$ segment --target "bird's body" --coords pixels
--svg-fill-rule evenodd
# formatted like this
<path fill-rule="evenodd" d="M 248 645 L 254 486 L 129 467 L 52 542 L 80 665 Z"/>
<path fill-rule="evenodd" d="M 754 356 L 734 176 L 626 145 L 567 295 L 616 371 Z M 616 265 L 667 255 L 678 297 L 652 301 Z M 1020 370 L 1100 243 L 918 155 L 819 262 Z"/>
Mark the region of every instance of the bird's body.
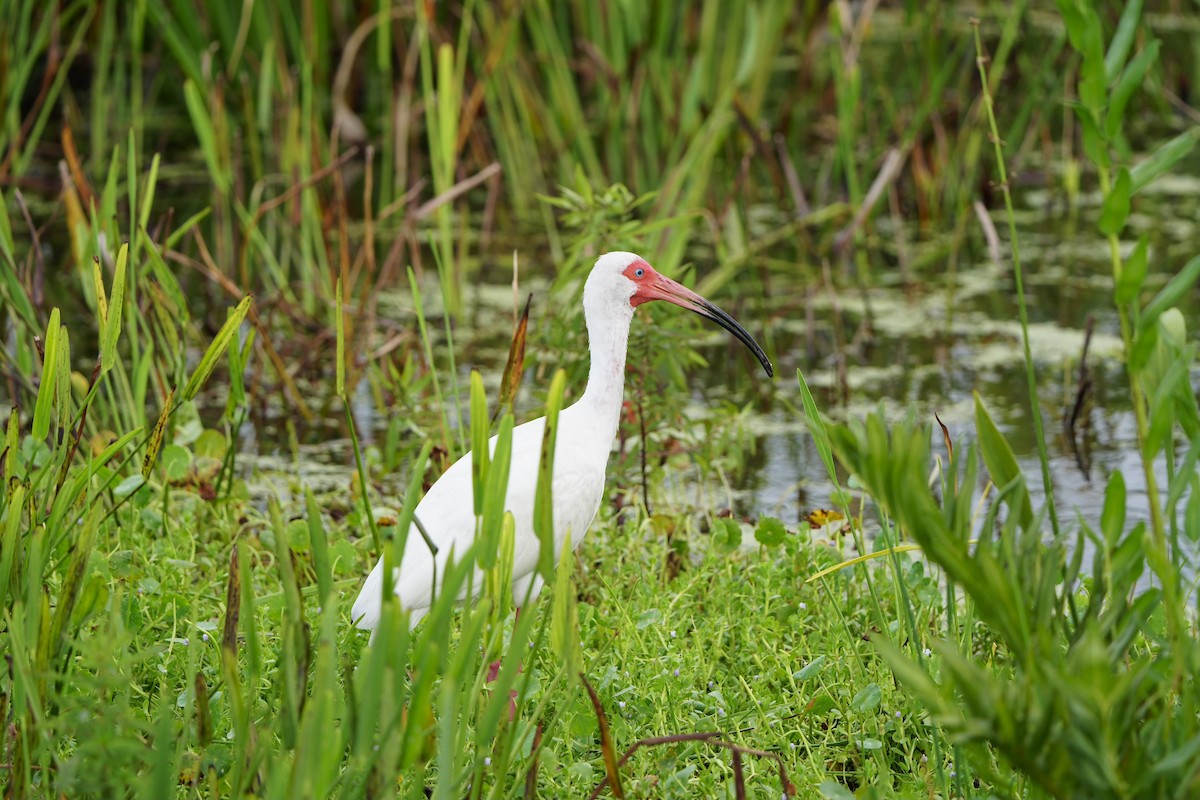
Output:
<path fill-rule="evenodd" d="M 588 386 L 579 401 L 560 412 L 552 482 L 555 558 L 559 556 L 569 531 L 573 543 L 579 544 L 598 511 L 603 495 L 606 467 L 617 429 L 622 403 L 626 350 L 634 306 L 651 299 L 667 299 L 718 321 L 750 346 L 770 373 L 770 365 L 753 339 L 724 313 L 689 291 L 656 273 L 647 263 L 632 253 L 609 253 L 599 258 L 584 288 L 584 307 L 591 358 Z M 414 526 L 409 535 L 400 565 L 395 570 L 394 589 L 402 607 L 411 611 L 410 624 L 415 625 L 430 607 L 435 573 L 441 575 L 452 552 L 461 557 L 471 543 L 476 529 L 472 491 L 472 455 L 468 453 L 451 466 L 433 485 L 414 512 L 439 550 L 434 556 Z M 533 526 L 537 476 L 545 424 L 544 416 L 513 428 L 509 480 L 504 507 L 515 516 L 513 595 L 516 604 L 524 602 L 531 581 L 536 581 L 531 597 L 536 595 L 542 583 L 536 571 L 540 545 Z M 381 560 L 369 575 L 350 613 L 357 627 L 374 630 L 381 615 L 383 567 Z M 488 448 L 494 453 L 496 438 L 491 438 Z"/>

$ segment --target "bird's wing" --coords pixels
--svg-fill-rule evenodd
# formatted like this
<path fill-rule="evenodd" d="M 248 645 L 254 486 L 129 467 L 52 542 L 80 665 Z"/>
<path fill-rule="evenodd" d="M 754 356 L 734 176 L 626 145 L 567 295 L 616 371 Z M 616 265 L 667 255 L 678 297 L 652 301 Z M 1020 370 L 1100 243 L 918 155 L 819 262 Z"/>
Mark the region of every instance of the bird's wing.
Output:
<path fill-rule="evenodd" d="M 439 551 L 434 556 L 414 524 L 410 530 L 401 564 L 395 571 L 394 587 L 402 606 L 413 611 L 413 624 L 432 601 L 435 574 L 441 576 L 452 551 L 459 559 L 473 542 L 475 527 L 471 458 L 468 453 L 443 474 L 418 505 L 415 513 Z M 505 508 L 513 513 L 515 523 L 514 582 L 533 572 L 540 547 L 532 523 L 544 418 L 539 418 L 514 428 L 509 479 Z M 604 463 L 570 452 L 569 443 L 560 438 L 556 453 L 553 487 L 555 514 L 555 556 L 559 553 L 568 528 L 572 534 L 572 541 L 578 544 L 599 507 L 604 481 Z M 359 628 L 372 629 L 378 624 L 381 609 L 383 572 L 381 560 L 369 575 L 350 613 Z M 481 579 L 474 582 L 477 591 L 482 585 Z M 494 451 L 495 436 L 489 444 Z"/>

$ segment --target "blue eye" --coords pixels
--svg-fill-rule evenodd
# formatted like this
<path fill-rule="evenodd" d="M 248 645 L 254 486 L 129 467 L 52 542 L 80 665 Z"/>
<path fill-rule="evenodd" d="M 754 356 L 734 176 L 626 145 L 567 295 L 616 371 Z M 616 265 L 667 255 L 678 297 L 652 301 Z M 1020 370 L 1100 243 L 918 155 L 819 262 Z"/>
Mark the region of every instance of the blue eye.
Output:
<path fill-rule="evenodd" d="M 635 270 L 635 275 L 638 277 L 642 277 L 644 274 L 644 270 L 645 269 L 639 268 Z"/>

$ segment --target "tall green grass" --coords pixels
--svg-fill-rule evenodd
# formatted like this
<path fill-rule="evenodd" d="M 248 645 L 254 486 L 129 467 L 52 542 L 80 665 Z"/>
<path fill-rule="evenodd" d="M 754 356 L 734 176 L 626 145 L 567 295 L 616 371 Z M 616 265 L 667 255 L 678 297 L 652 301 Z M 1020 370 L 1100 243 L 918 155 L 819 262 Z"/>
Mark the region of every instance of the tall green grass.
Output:
<path fill-rule="evenodd" d="M 988 131 L 1009 227 L 1009 243 L 1025 347 L 1030 408 L 1040 454 L 1042 493 L 1036 501 L 1010 445 L 992 420 L 982 397 L 975 396 L 975 442 L 947 450 L 930 480 L 932 430 L 910 418 L 889 428 L 880 415 L 827 428 L 810 401 L 805 410 L 832 475 L 834 454 L 879 512 L 883 525 L 914 543 L 941 571 L 947 592 L 946 612 L 923 653 L 927 632 L 913 626 L 874 637 L 877 648 L 903 684 L 925 705 L 930 719 L 967 758 L 971 772 L 958 765 L 946 789 L 969 794 L 971 773 L 1018 794 L 1053 797 L 1182 797 L 1194 794 L 1200 781 L 1200 729 L 1192 680 L 1200 652 L 1194 613 L 1194 566 L 1186 554 L 1200 536 L 1195 453 L 1200 452 L 1200 410 L 1186 377 L 1195 367 L 1196 350 L 1176 305 L 1200 278 L 1200 255 L 1174 271 L 1173 277 L 1152 298 L 1143 296 L 1149 251 L 1144 238 L 1124 257 L 1119 240 L 1138 191 L 1173 168 L 1196 145 L 1197 128 L 1164 143 L 1147 158 L 1131 164 L 1120 137 L 1131 96 L 1141 87 L 1160 47 L 1156 40 L 1139 37 L 1140 3 L 1128 4 L 1110 37 L 1092 5 L 1065 0 L 1060 5 L 1071 47 L 1078 55 L 1078 98 L 1072 105 L 1081 125 L 1083 146 L 1104 198 L 1097 225 L 1113 256 L 1113 298 L 1119 317 L 1137 431 L 1138 474 L 1109 473 L 1099 527 L 1063 517 L 1052 486 L 1028 325 L 1014 213 L 995 106 L 1003 102 L 988 74 L 992 66 L 977 27 L 975 44 Z M 1132 518 L 1128 498 L 1131 485 L 1143 488 L 1146 519 Z M 1156 477 L 1164 465 L 1169 484 L 1165 498 Z"/>
<path fill-rule="evenodd" d="M 1194 259 L 1152 297 L 1145 281 L 1156 261 L 1147 241 L 1120 247 L 1138 190 L 1177 166 L 1198 138 L 1191 129 L 1135 162 L 1133 118 L 1158 102 L 1141 87 L 1177 82 L 1190 53 L 1140 25 L 1142 3 L 1064 3 L 1047 30 L 1043 3 L 989 4 L 976 32 L 947 4 L 870 5 L 710 0 L 696 5 L 519 3 L 242 4 L 155 0 L 124 6 L 14 0 L 0 44 L 0 373 L 13 396 L 0 453 L 0 647 L 12 660 L 0 683 L 2 777 L 11 796 L 511 796 L 607 783 L 615 791 L 743 791 L 757 775 L 746 748 L 763 741 L 833 798 L 854 786 L 971 795 L 975 779 L 1011 795 L 1188 796 L 1196 785 L 1195 635 L 1182 555 L 1199 531 L 1197 408 L 1188 380 L 1196 354 L 1178 305 L 1200 271 Z M 636 328 L 630 356 L 642 493 L 596 551 L 631 574 L 633 585 L 544 552 L 539 567 L 553 591 L 536 612 L 508 618 L 512 520 L 502 512 L 503 460 L 477 459 L 478 545 L 443 575 L 431 618 L 413 632 L 392 602 L 369 650 L 349 628 L 342 602 L 375 557 L 398 561 L 422 485 L 448 460 L 496 434 L 501 455 L 514 421 L 510 386 L 495 424 L 477 374 L 460 393 L 455 344 L 481 265 L 512 247 L 564 298 L 601 250 L 635 247 L 678 276 L 689 262 L 721 259 L 699 286 L 776 308 L 781 289 L 833 262 L 833 282 L 874 280 L 895 266 L 873 226 L 882 214 L 917 222 L 938 258 L 967 257 L 974 201 L 998 190 L 1012 220 L 1008 167 L 1030 163 L 1040 140 L 1072 142 L 1078 129 L 1085 162 L 1061 182 L 1076 201 L 1079 179 L 1097 182 L 1138 434 L 1141 476 L 1112 474 L 1099 531 L 1038 500 L 980 398 L 974 445 L 947 453 L 931 490 L 930 430 L 910 422 L 888 430 L 878 418 L 824 429 L 809 397 L 805 407 L 831 472 L 835 454 L 878 508 L 884 532 L 874 547 L 886 566 L 816 579 L 827 608 L 800 583 L 825 564 L 769 519 L 755 529 L 768 558 L 736 556 L 742 526 L 720 517 L 702 555 L 693 519 L 664 501 L 651 449 L 684 440 L 718 472 L 742 440 L 721 428 L 680 432 L 683 373 L 701 362 L 679 314 Z M 242 424 L 269 393 L 296 419 L 343 411 L 357 478 L 330 499 L 293 477 L 286 496 L 253 502 L 238 461 Z M 676 655 L 655 620 L 686 618 L 714 663 L 682 664 L 694 687 L 656 679 L 624 691 L 616 667 L 597 677 L 596 709 L 574 680 L 595 655 L 648 665 Z M 577 320 L 549 313 L 539 365 L 564 352 L 569 386 L 581 385 L 583 343 Z M 362 441 L 350 400 L 362 386 L 389 415 L 382 443 Z M 413 317 L 383 329 L 378 297 L 394 287 L 412 299 Z M 727 762 L 698 758 L 682 735 L 737 745 Z M 901 560 L 893 544 L 919 545 L 944 582 Z M 1062 74 L 1079 76 L 1070 103 L 1077 130 L 1060 120 Z M 1152 517 L 1131 520 L 1127 493 L 1144 481 Z M 399 472 L 399 513 L 380 513 L 388 475 Z M 544 375 L 552 410 L 565 400 L 564 380 Z M 478 589 L 484 599 L 458 616 L 453 598 Z M 1039 414 L 1034 365 L 1029 352 L 1030 414 Z M 685 553 L 702 564 L 672 584 Z M 312 392 L 305 377 L 336 383 L 336 392 Z M 605 604 L 575 608 L 578 590 Z M 552 526 L 543 495 L 537 530 Z M 740 697 L 737 722 L 719 716 Z"/>

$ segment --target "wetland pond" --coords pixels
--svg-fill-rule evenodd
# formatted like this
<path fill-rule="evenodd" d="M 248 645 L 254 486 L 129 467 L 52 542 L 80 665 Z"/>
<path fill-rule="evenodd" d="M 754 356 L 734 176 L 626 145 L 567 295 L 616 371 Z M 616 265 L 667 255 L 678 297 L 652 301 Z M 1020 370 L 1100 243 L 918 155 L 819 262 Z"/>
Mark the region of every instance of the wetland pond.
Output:
<path fill-rule="evenodd" d="M 997 235 L 991 246 L 964 247 L 952 265 L 949 243 L 882 220 L 876 222 L 868 244 L 895 266 L 874 272 L 858 289 L 839 279 L 837 289 L 772 272 L 773 288 L 760 308 L 736 303 L 737 278 L 716 299 L 764 343 L 777 368 L 771 385 L 739 345 L 713 326 L 696 325 L 697 348 L 710 365 L 687 370 L 690 401 L 683 415 L 699 425 L 721 400 L 725 409 L 749 405 L 741 434 L 746 453 L 735 478 L 722 481 L 694 470 L 666 474 L 663 490 L 700 511 L 730 508 L 745 519 L 769 514 L 800 528 L 811 510 L 829 506 L 832 487 L 804 422 L 795 371 L 801 368 L 824 413 L 839 421 L 880 409 L 890 421 L 912 411 L 934 431 L 933 453 L 945 453 L 935 413 L 957 446 L 974 438 L 973 393 L 978 392 L 1012 445 L 1027 476 L 1039 475 L 1009 246 L 1002 212 L 991 212 Z M 1121 467 L 1129 484 L 1129 514 L 1135 520 L 1147 514 L 1134 423 L 1122 361 L 1118 322 L 1111 299 L 1111 266 L 1107 247 L 1094 228 L 1100 197 L 1084 193 L 1070 212 L 1060 193 L 1026 186 L 1017 193 L 1017 227 L 1030 319 L 1030 338 L 1058 505 L 1092 524 L 1099 520 L 1108 472 Z M 287 476 L 299 473 L 309 483 L 346 486 L 352 462 L 340 412 L 301 433 L 300 464 L 291 463 L 282 412 L 269 412 L 242 428 L 240 448 L 259 491 L 284 491 Z M 1151 246 L 1149 293 L 1192 256 L 1200 239 L 1200 172 L 1194 159 L 1146 191 L 1128 225 L 1132 236 L 1146 234 Z M 459 383 L 464 393 L 470 368 L 479 369 L 493 397 L 504 365 L 512 323 L 511 275 L 501 268 L 481 270 L 466 294 L 467 311 L 454 327 Z M 379 443 L 388 423 L 363 385 L 355 410 L 364 440 Z M 517 402 L 518 422 L 538 415 L 548 373 L 528 369 Z M 521 293 L 534 292 L 528 348 L 535 361 L 540 347 L 538 316 L 549 312 L 544 283 L 522 277 Z M 404 325 L 414 317 L 412 296 L 397 291 L 380 298 L 379 314 Z M 1090 386 L 1076 414 L 1073 438 L 1064 423 L 1076 405 L 1084 339 L 1089 337 L 1085 374 Z M 423 297 L 432 332 L 439 331 L 436 282 L 430 277 Z M 1182 309 L 1188 321 L 1195 319 L 1196 300 L 1190 295 Z M 801 257 L 787 251 L 770 254 L 776 263 Z M 694 260 L 700 277 L 717 266 Z M 1041 495 L 1040 480 L 1029 485 L 1036 501 Z M 779 225 L 765 212 L 761 224 Z"/>

